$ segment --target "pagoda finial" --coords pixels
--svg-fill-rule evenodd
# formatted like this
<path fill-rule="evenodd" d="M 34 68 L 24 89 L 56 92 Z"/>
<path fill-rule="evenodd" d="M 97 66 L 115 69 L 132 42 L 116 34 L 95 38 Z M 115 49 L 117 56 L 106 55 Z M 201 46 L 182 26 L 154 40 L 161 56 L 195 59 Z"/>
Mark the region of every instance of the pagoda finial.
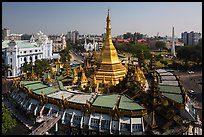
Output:
<path fill-rule="evenodd" d="M 107 23 L 106 32 L 106 36 L 109 40 L 111 37 L 111 22 L 110 24 L 111 21 L 109 13 L 109 8 L 108 10 Z M 111 38 L 111 40 L 112 40 L 112 39 Z"/>
<path fill-rule="evenodd" d="M 48 71 L 47 76 L 48 83 L 49 82 L 51 82 L 50 71 Z"/>
<path fill-rule="evenodd" d="M 35 79 L 35 74 L 33 69 L 33 65 L 32 67 L 31 75 L 30 79 L 33 80 Z"/>
<path fill-rule="evenodd" d="M 81 82 L 83 82 L 87 81 L 87 80 L 84 70 L 82 70 Z"/>

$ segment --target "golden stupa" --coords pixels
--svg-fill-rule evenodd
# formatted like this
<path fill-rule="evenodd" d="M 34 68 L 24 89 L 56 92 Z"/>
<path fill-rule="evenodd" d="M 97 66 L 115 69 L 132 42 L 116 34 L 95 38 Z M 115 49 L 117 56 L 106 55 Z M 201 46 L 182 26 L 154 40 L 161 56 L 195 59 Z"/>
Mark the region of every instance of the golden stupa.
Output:
<path fill-rule="evenodd" d="M 111 26 L 110 21 L 111 23 L 109 12 L 108 10 L 107 22 L 106 35 L 106 37 L 105 42 L 102 50 L 101 53 L 100 63 L 99 68 L 96 72 L 96 77 L 97 83 L 102 83 L 105 81 L 106 84 L 110 83 L 113 85 L 115 85 L 119 83 L 119 80 L 122 80 L 125 76 L 127 74 L 127 70 L 121 63 L 118 57 L 117 51 L 116 50 L 112 42 L 111 31 Z"/>

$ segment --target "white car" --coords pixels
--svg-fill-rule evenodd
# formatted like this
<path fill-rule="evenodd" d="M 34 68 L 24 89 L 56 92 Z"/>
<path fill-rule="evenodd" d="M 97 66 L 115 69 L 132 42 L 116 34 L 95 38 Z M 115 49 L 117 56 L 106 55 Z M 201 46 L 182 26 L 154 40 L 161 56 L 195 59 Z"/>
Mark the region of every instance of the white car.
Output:
<path fill-rule="evenodd" d="M 188 71 L 188 74 L 194 74 L 194 71 Z"/>
<path fill-rule="evenodd" d="M 190 94 L 194 94 L 195 92 L 195 91 L 191 89 L 192 90 L 188 90 L 188 91 Z"/>

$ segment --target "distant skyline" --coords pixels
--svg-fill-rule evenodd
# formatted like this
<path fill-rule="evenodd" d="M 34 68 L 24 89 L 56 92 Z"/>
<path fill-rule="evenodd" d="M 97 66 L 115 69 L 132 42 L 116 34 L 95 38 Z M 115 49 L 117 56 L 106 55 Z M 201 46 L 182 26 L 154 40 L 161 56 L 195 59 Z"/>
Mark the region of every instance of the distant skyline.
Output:
<path fill-rule="evenodd" d="M 67 34 L 68 31 L 74 30 L 78 30 L 80 34 L 95 34 L 100 35 L 105 33 L 106 22 L 107 12 L 110 7 L 111 24 L 112 30 L 112 36 L 122 35 L 127 32 L 132 32 L 130 33 L 139 32 L 146 35 L 151 36 L 156 36 L 159 31 L 159 36 L 171 36 L 173 26 L 175 28 L 175 37 L 181 37 L 181 33 L 185 31 L 189 31 L 202 32 L 202 2 L 2 2 L 2 28 L 6 28 L 10 29 L 11 33 L 31 34 L 35 34 L 41 30 L 44 34 L 48 35 L 53 34 Z"/>

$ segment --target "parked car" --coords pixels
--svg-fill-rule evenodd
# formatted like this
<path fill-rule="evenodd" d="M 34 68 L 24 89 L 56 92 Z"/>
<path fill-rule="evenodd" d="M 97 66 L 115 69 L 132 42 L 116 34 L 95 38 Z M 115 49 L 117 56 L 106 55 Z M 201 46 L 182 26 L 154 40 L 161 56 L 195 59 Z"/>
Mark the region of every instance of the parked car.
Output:
<path fill-rule="evenodd" d="M 195 91 L 191 89 L 192 90 L 188 90 L 189 93 L 191 94 L 195 94 Z"/>
<path fill-rule="evenodd" d="M 188 71 L 188 74 L 194 74 L 194 71 Z"/>

